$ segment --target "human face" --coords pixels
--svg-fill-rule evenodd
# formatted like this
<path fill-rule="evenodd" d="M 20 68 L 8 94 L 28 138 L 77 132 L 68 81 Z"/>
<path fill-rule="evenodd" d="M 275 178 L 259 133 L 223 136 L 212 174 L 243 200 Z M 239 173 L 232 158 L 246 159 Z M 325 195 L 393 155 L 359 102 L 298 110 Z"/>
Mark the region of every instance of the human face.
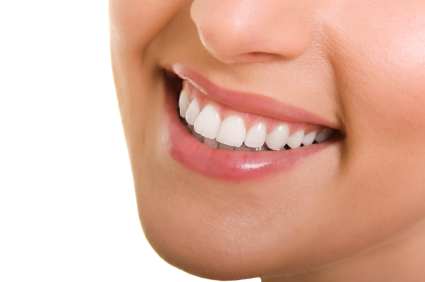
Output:
<path fill-rule="evenodd" d="M 146 0 L 110 0 L 112 60 L 118 99 L 132 167 L 140 218 L 146 237 L 158 254 L 171 264 L 196 275 L 218 279 L 235 279 L 296 273 L 318 268 L 382 246 L 395 240 L 409 240 L 406 232 L 421 224 L 425 215 L 425 145 L 425 7 L 425 0 L 326 0 L 320 1 L 296 0 L 168 1 Z M 227 117 L 233 116 L 227 131 L 223 129 L 221 140 L 235 146 L 251 127 L 261 123 L 265 126 L 269 147 L 282 147 L 273 137 L 275 127 L 280 132 L 287 130 L 295 144 L 291 150 L 248 151 L 213 149 L 195 139 L 179 118 L 178 96 L 183 84 L 192 101 L 197 100 L 201 109 L 209 104 L 211 109 L 206 127 L 199 126 L 199 131 L 223 124 Z M 297 148 L 297 131 L 300 135 L 334 129 L 334 133 L 322 142 Z M 196 107 L 192 105 L 192 118 L 197 117 Z M 265 139 L 257 132 L 253 139 Z"/>

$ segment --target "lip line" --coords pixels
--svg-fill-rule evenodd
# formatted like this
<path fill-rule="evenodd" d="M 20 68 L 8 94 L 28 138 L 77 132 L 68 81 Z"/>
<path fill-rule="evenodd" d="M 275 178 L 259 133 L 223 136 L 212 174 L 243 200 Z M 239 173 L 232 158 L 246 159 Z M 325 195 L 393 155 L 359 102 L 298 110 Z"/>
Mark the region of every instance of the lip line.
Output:
<path fill-rule="evenodd" d="M 302 109 L 281 102 L 272 98 L 257 94 L 225 89 L 213 83 L 206 78 L 181 63 L 171 63 L 166 65 L 165 69 L 173 72 L 182 79 L 189 81 L 193 86 L 206 95 L 215 100 L 230 107 L 246 112 L 272 117 L 283 121 L 308 123 L 321 125 L 340 130 L 339 126 L 317 115 Z"/>
<path fill-rule="evenodd" d="M 187 168 L 193 171 L 209 177 L 232 181 L 246 181 L 259 179 L 271 175 L 288 171 L 296 166 L 316 153 L 336 144 L 341 138 L 337 136 L 325 142 L 290 150 L 280 151 L 262 151 L 258 152 L 242 151 L 233 151 L 213 149 L 201 143 L 192 136 L 181 121 L 176 107 L 177 95 L 172 89 L 166 88 L 167 94 L 165 98 L 164 111 L 164 118 L 162 121 L 162 141 L 166 150 L 172 158 Z"/>

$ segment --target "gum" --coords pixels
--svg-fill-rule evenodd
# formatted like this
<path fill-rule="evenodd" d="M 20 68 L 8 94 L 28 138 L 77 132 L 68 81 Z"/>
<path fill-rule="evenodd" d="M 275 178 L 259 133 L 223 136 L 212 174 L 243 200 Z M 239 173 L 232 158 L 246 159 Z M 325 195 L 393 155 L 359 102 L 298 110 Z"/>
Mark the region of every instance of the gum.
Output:
<path fill-rule="evenodd" d="M 319 131 L 327 127 L 315 124 L 307 123 L 300 123 L 292 122 L 276 119 L 271 117 L 267 117 L 252 113 L 242 112 L 227 106 L 212 99 L 203 93 L 189 82 L 186 80 L 183 81 L 183 87 L 187 90 L 189 97 L 191 101 L 195 98 L 197 99 L 201 110 L 207 105 L 209 104 L 213 105 L 218 112 L 222 120 L 231 115 L 235 115 L 243 119 L 245 124 L 247 132 L 251 127 L 260 122 L 266 125 L 267 133 L 271 132 L 274 128 L 282 124 L 286 124 L 289 127 L 290 135 L 300 130 L 304 130 L 306 135 L 307 134 L 314 131 Z"/>

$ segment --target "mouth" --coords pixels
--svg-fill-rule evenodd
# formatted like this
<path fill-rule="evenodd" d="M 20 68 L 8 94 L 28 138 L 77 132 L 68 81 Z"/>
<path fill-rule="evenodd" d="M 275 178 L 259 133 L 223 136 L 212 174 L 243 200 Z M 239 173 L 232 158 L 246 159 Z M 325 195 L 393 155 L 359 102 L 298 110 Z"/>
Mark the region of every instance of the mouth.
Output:
<path fill-rule="evenodd" d="M 285 171 L 295 166 L 298 162 L 323 149 L 341 140 L 345 136 L 336 127 L 325 120 L 301 109 L 295 108 L 256 94 L 236 92 L 220 88 L 203 77 L 182 65 L 174 64 L 165 69 L 166 98 L 165 117 L 163 125 L 163 141 L 170 155 L 176 160 L 188 168 L 209 177 L 235 181 L 256 179 L 274 173 Z"/>

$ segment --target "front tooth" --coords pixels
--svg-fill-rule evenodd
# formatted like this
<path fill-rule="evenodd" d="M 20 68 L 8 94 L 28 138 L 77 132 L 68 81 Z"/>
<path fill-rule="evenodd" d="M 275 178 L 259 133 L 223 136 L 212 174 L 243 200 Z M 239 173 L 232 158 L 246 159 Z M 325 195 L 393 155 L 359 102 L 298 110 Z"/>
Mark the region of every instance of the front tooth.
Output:
<path fill-rule="evenodd" d="M 260 148 L 264 144 L 266 137 L 266 128 L 265 124 L 261 123 L 258 123 L 250 128 L 247 133 L 244 142 L 246 146 L 254 148 Z"/>
<path fill-rule="evenodd" d="M 291 149 L 294 149 L 300 147 L 304 136 L 304 130 L 300 130 L 288 137 L 287 144 Z"/>
<path fill-rule="evenodd" d="M 278 150 L 285 146 L 289 135 L 289 127 L 285 124 L 281 124 L 271 131 L 266 137 L 266 143 L 269 148 L 273 150 Z"/>
<path fill-rule="evenodd" d="M 208 146 L 214 149 L 216 149 L 218 145 L 218 142 L 214 139 L 204 138 L 204 139 L 203 143 Z"/>
<path fill-rule="evenodd" d="M 198 115 L 199 115 L 200 111 L 199 105 L 196 99 L 194 99 L 190 104 L 185 116 L 187 123 L 191 125 L 194 125 L 195 122 Z"/>
<path fill-rule="evenodd" d="M 194 128 L 196 132 L 202 135 L 207 138 L 212 139 L 216 138 L 217 134 L 221 121 L 221 119 L 218 113 L 212 105 L 206 105 L 198 116 L 194 124 Z"/>
<path fill-rule="evenodd" d="M 183 118 L 185 118 L 186 114 L 187 111 L 190 103 L 190 100 L 187 91 L 184 89 L 183 88 L 180 94 L 179 100 L 180 116 Z"/>
<path fill-rule="evenodd" d="M 244 123 L 242 119 L 237 116 L 229 116 L 221 122 L 220 126 L 218 130 L 216 140 L 224 144 L 237 147 L 241 146 L 245 139 L 246 131 Z"/>
<path fill-rule="evenodd" d="M 313 132 L 306 134 L 303 139 L 302 142 L 304 146 L 307 146 L 313 144 L 314 140 L 316 136 L 316 132 Z"/>
<path fill-rule="evenodd" d="M 332 134 L 333 130 L 332 128 L 326 128 L 318 132 L 317 133 L 315 139 L 316 142 L 319 143 L 323 142 L 324 141 Z"/>

